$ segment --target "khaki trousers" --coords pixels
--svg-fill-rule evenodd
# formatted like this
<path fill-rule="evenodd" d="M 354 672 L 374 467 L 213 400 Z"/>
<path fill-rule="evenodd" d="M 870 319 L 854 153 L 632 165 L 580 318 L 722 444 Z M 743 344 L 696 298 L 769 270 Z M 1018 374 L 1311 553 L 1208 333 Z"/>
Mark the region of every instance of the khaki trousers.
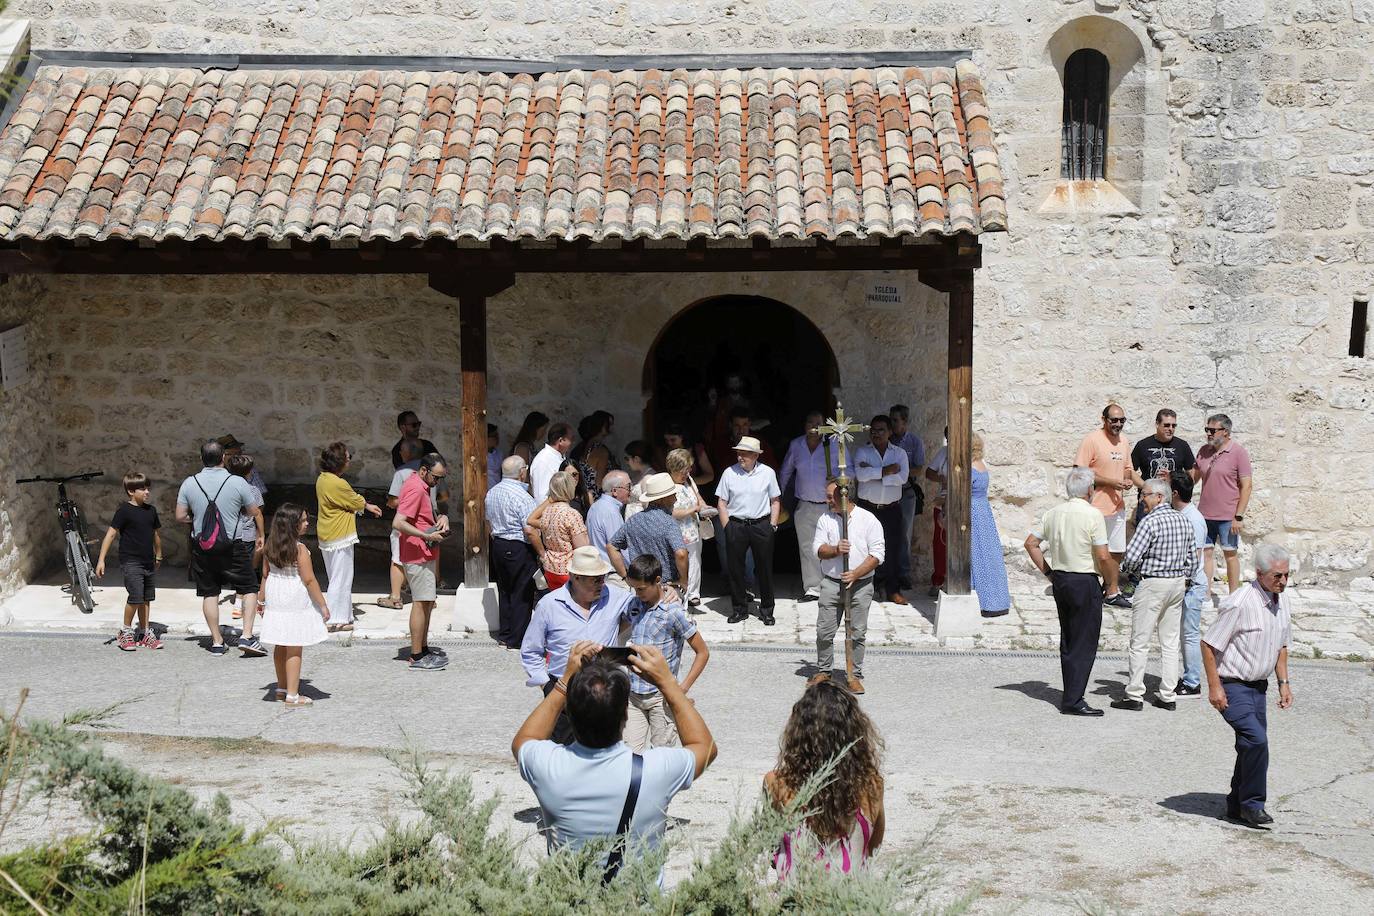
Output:
<path fill-rule="evenodd" d="M 623 734 L 623 740 L 635 753 L 641 753 L 649 747 L 676 747 L 681 745 L 675 723 L 660 692 L 650 694 L 631 693 L 627 721 Z"/>
<path fill-rule="evenodd" d="M 1163 702 L 1174 701 L 1179 674 L 1180 650 L 1180 628 L 1186 578 L 1146 578 L 1141 581 L 1132 597 L 1133 611 L 1129 653 L 1129 682 L 1126 689 L 1128 699 L 1143 700 L 1145 694 L 1144 677 L 1152 633 L 1157 629 L 1161 648 L 1161 683 L 1157 694 Z"/>
<path fill-rule="evenodd" d="M 826 505 L 822 503 L 813 503 L 798 499 L 793 517 L 798 542 L 801 573 L 804 593 L 813 596 L 819 595 L 822 576 L 819 559 L 813 547 L 815 532 L 819 521 L 826 511 Z"/>

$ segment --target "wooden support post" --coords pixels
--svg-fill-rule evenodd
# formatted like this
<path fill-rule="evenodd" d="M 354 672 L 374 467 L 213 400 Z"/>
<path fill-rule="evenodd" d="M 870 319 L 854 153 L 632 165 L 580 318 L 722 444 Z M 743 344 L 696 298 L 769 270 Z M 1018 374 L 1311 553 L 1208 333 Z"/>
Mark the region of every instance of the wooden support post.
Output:
<path fill-rule="evenodd" d="M 459 293 L 460 335 L 462 479 L 464 587 L 485 587 L 488 582 L 488 554 L 484 514 L 487 485 L 486 469 L 487 413 L 487 295 L 484 289 L 467 289 Z"/>
<path fill-rule="evenodd" d="M 949 432 L 946 516 L 947 546 L 947 565 L 944 591 L 951 595 L 967 595 L 971 593 L 971 530 L 970 526 L 971 480 L 972 392 L 974 272 L 970 269 L 949 271 L 947 410 Z"/>
<path fill-rule="evenodd" d="M 514 284 L 514 274 L 485 271 L 481 273 L 431 273 L 428 278 L 430 288 L 459 300 L 459 356 L 461 383 L 461 447 L 462 511 L 461 516 L 465 588 L 484 588 L 488 583 L 488 546 L 485 527 L 487 412 L 487 299 Z"/>

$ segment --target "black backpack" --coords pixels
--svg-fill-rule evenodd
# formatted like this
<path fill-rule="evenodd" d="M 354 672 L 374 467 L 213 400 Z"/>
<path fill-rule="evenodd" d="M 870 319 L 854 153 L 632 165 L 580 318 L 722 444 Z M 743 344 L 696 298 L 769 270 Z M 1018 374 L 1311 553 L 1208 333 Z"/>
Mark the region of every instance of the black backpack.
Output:
<path fill-rule="evenodd" d="M 233 475 L 229 475 L 223 482 L 213 498 L 208 495 L 196 476 L 191 477 L 209 502 L 200 523 L 199 529 L 193 530 L 193 543 L 204 554 L 225 554 L 231 550 L 232 540 L 223 522 L 217 502 L 218 497 Z"/>

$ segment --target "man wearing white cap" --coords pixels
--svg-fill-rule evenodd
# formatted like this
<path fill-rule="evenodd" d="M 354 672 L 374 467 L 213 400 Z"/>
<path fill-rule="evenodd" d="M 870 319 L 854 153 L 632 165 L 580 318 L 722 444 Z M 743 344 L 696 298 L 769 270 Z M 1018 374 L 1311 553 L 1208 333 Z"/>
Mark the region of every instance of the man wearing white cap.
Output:
<path fill-rule="evenodd" d="M 658 559 L 667 582 L 684 585 L 688 577 L 689 553 L 678 522 L 671 516 L 677 496 L 677 485 L 667 472 L 648 475 L 641 483 L 640 500 L 645 509 L 626 521 L 607 543 L 607 552 L 611 564 L 622 579 L 626 578 L 628 563 L 642 555 L 651 555 Z"/>
<path fill-rule="evenodd" d="M 631 592 L 607 584 L 606 579 L 613 569 L 593 546 L 585 546 L 574 549 L 568 568 L 569 579 L 566 584 L 546 594 L 537 604 L 521 645 L 521 660 L 528 677 L 527 685 L 541 688 L 546 695 L 552 690 L 567 666 L 569 652 L 574 643 L 584 640 L 606 646 L 618 645 L 621 625 L 633 596 Z M 554 730 L 553 740 L 566 745 L 572 741 L 571 725 L 563 714 Z"/>
<path fill-rule="evenodd" d="M 721 526 L 727 532 L 732 609 L 728 622 L 739 623 L 748 618 L 748 597 L 745 585 L 745 555 L 752 548 L 760 599 L 760 618 L 765 625 L 773 626 L 775 604 L 772 578 L 773 546 L 780 513 L 780 490 L 774 470 L 759 462 L 761 449 L 758 438 L 743 435 L 733 448 L 739 461 L 723 472 L 716 490 Z"/>

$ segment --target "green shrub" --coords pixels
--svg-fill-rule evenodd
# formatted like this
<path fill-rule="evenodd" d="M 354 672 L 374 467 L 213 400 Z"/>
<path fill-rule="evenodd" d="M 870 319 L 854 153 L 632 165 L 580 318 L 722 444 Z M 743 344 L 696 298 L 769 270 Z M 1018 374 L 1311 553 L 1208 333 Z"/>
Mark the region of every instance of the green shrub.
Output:
<path fill-rule="evenodd" d="M 388 754 L 405 780 L 421 817 L 414 825 L 387 824 L 378 839 L 359 851 L 328 843 L 303 844 L 273 828 L 251 833 L 231 819 L 228 800 L 221 794 L 205 805 L 181 789 L 106 757 L 88 734 L 72 725 L 103 725 L 102 715 L 85 715 L 63 723 L 21 723 L 18 715 L 0 718 L 5 743 L 0 771 L 0 835 L 11 814 L 35 793 L 72 798 L 95 827 L 93 833 L 0 856 L 0 912 L 207 914 L 452 914 L 489 913 L 536 916 L 582 913 L 712 914 L 806 912 L 883 913 L 922 912 L 933 876 L 921 866 L 919 853 L 882 851 L 871 867 L 851 876 L 830 875 L 812 862 L 805 842 L 797 852 L 798 870 L 781 884 L 768 873 L 768 856 L 783 831 L 798 826 L 807 800 L 828 774 L 819 774 L 785 813 L 760 801 L 752 810 L 735 816 L 717 848 L 693 861 L 690 874 L 671 889 L 660 892 L 657 881 L 667 850 L 628 861 L 611 886 L 602 886 L 600 861 L 606 845 L 556 853 L 533 866 L 520 861 L 516 840 L 491 824 L 498 800 L 476 800 L 469 778 L 433 772 L 416 752 Z"/>

